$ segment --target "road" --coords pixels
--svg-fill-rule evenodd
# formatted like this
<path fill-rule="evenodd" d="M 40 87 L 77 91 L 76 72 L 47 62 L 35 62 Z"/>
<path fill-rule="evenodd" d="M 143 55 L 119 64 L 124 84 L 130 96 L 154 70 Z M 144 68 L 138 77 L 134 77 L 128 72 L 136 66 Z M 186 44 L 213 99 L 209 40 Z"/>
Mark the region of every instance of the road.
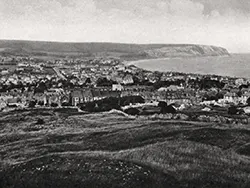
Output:
<path fill-rule="evenodd" d="M 62 74 L 58 68 L 54 67 L 53 66 L 53 70 L 56 72 L 57 76 L 65 80 L 66 80 L 66 77 Z"/>

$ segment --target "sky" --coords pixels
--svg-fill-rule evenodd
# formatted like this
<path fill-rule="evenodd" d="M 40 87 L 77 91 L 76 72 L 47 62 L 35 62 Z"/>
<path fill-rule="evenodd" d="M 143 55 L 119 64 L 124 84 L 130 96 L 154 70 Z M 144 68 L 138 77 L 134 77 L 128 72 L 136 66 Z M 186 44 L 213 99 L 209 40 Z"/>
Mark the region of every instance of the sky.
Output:
<path fill-rule="evenodd" d="M 227 48 L 232 53 L 250 53 L 250 0 L 0 0 L 0 39 L 7 39 L 30 40 L 50 41 L 73 42 L 109 42 L 132 43 L 180 43 L 213 45 Z"/>

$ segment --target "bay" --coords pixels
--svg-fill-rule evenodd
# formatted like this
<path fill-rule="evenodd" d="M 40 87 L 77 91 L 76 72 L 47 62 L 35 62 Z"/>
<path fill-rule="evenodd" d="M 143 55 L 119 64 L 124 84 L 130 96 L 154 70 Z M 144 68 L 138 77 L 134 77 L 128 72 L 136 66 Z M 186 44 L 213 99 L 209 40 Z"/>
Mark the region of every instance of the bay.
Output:
<path fill-rule="evenodd" d="M 172 58 L 156 59 L 152 59 L 129 62 L 126 64 L 132 64 L 140 68 L 152 71 L 173 72 L 178 72 L 189 73 L 218 75 L 225 76 L 250 78 L 250 54 L 233 54 L 230 56 L 223 56 L 201 57 Z"/>

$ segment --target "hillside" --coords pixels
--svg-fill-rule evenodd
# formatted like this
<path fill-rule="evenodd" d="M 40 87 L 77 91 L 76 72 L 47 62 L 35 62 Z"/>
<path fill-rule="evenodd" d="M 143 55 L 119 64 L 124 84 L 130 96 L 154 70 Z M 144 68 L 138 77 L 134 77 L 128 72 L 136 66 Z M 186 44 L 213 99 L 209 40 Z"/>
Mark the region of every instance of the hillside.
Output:
<path fill-rule="evenodd" d="M 63 188 L 80 187 L 93 187 L 97 188 L 110 187 L 133 188 L 204 187 L 202 188 L 250 187 L 250 163 L 249 156 L 250 129 L 248 125 L 227 125 L 219 123 L 182 121 L 178 120 L 174 121 L 161 119 L 135 118 L 116 112 L 110 112 L 90 114 L 62 112 L 46 109 L 26 110 L 0 113 L 0 187 L 10 188 L 34 188 L 59 187 Z M 38 124 L 37 119 L 43 119 L 44 123 Z"/>
<path fill-rule="evenodd" d="M 0 54 L 5 55 L 26 55 L 49 56 L 61 56 L 63 57 L 68 56 L 81 57 L 114 56 L 119 57 L 125 59 L 145 59 L 150 58 L 173 57 L 200 56 L 211 56 L 230 55 L 226 49 L 219 47 L 201 45 L 183 44 L 132 44 L 110 43 L 62 43 L 58 42 L 24 41 L 0 40 Z"/>

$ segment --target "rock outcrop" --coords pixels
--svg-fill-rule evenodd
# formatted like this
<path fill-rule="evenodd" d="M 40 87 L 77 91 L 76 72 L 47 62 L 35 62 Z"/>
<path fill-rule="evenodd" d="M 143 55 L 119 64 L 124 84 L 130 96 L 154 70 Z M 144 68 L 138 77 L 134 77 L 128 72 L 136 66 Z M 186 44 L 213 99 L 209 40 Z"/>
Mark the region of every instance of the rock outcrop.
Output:
<path fill-rule="evenodd" d="M 170 57 L 193 57 L 212 56 L 220 56 L 229 55 L 229 53 L 226 49 L 219 47 L 212 46 L 198 45 L 170 45 L 170 46 L 154 49 L 146 50 L 146 53 L 151 57 L 159 58 Z"/>

